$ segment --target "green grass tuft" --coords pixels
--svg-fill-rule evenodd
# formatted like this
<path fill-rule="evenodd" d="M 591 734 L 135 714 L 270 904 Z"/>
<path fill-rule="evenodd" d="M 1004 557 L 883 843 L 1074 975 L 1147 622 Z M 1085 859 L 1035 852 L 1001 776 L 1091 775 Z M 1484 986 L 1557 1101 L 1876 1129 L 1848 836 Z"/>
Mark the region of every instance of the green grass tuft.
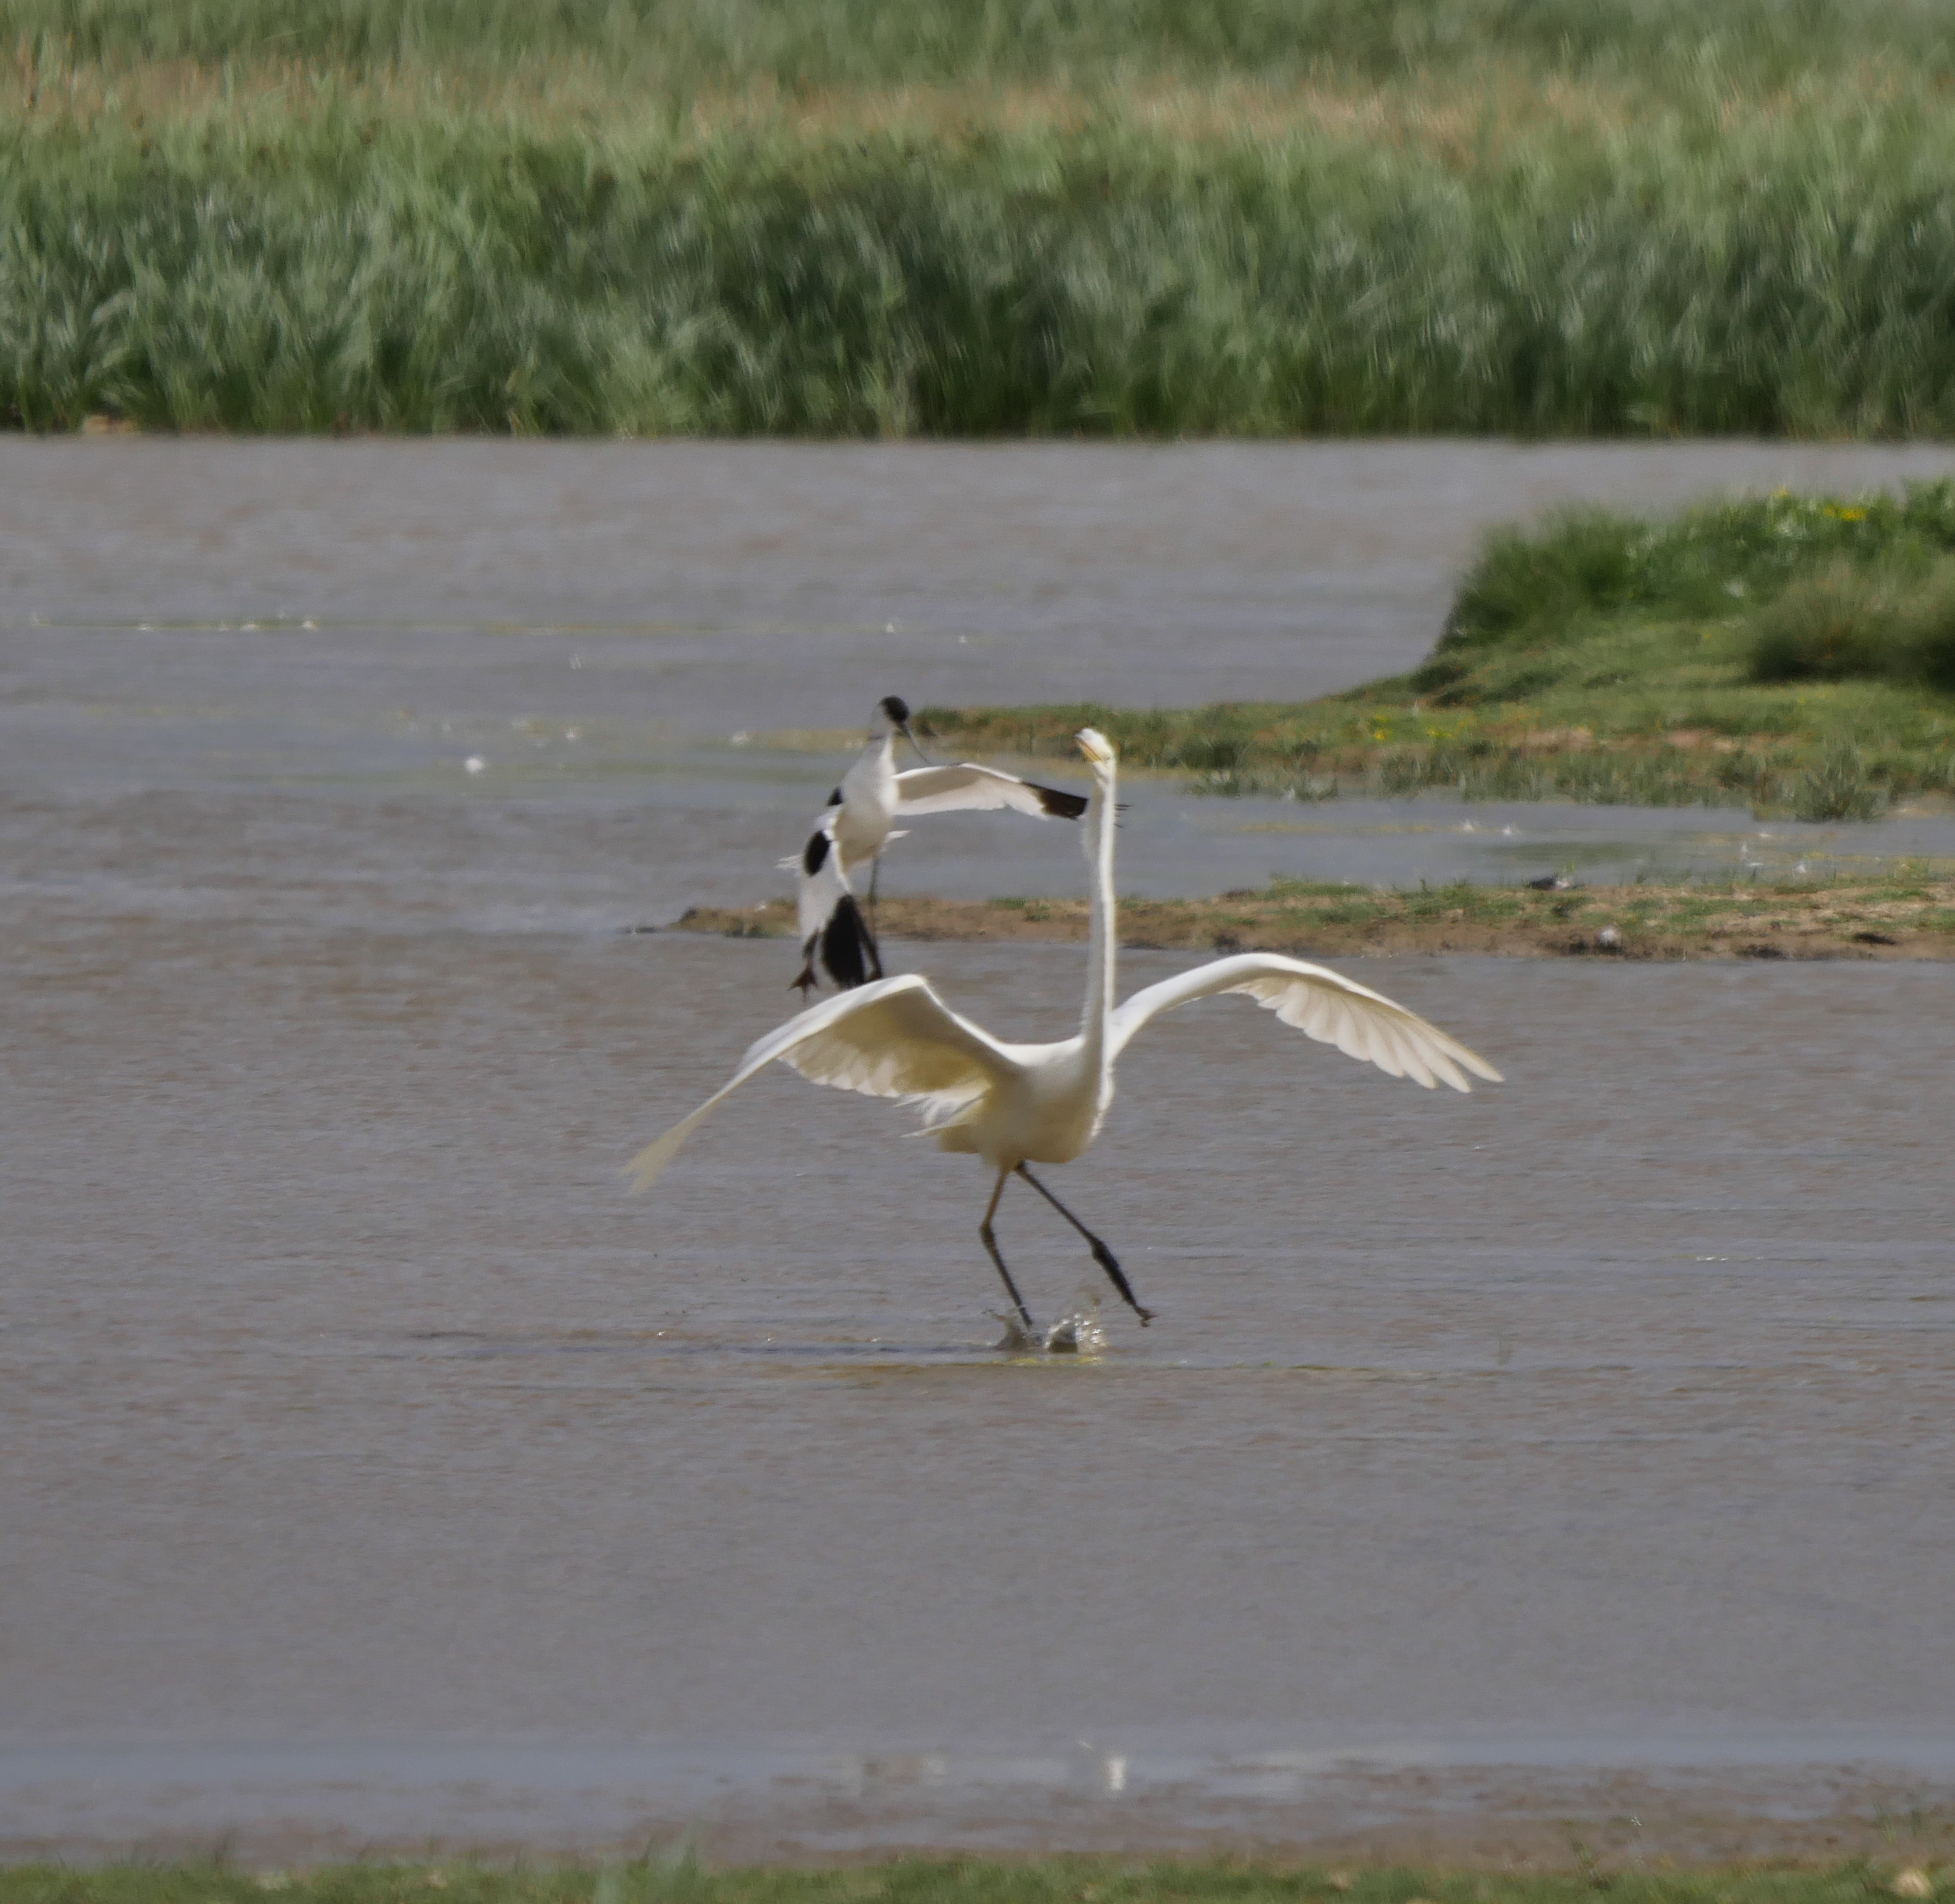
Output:
<path fill-rule="evenodd" d="M 1955 692 L 1955 560 L 1944 559 L 1931 564 L 1834 565 L 1817 575 L 1792 584 L 1758 616 L 1750 653 L 1753 677 L 1763 682 L 1885 679 Z"/>

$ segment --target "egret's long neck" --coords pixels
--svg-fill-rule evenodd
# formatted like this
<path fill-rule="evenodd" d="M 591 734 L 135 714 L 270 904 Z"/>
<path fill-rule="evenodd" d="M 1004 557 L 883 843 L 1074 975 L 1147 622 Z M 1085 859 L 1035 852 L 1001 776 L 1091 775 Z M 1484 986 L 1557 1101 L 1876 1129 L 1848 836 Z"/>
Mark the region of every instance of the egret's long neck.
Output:
<path fill-rule="evenodd" d="M 1114 837 L 1116 810 L 1114 773 L 1110 766 L 1098 777 L 1087 818 L 1085 843 L 1091 871 L 1090 963 L 1081 1033 L 1090 1050 L 1103 1052 L 1113 1004 L 1117 939 L 1114 874 Z"/>

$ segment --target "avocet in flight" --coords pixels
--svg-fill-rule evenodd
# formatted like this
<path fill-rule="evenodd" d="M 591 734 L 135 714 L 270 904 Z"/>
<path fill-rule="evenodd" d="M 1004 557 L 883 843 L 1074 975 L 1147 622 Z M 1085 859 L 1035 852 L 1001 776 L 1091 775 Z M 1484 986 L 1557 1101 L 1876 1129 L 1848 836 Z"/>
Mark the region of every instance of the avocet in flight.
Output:
<path fill-rule="evenodd" d="M 890 839 L 905 837 L 896 821 L 952 811 L 1009 810 L 1035 817 L 1078 818 L 1088 808 L 1085 796 L 1029 782 L 994 768 L 972 762 L 941 764 L 928 761 L 910 727 L 910 710 L 902 698 L 891 695 L 876 705 L 865 749 L 832 794 L 828 808 L 797 859 L 781 862 L 798 869 L 798 903 L 804 967 L 793 982 L 805 994 L 817 982 L 817 963 L 845 990 L 883 976 L 873 929 L 875 891 L 882 853 Z M 852 878 L 865 862 L 870 865 L 869 920 L 865 922 L 854 897 Z M 894 762 L 895 739 L 900 733 L 926 764 L 899 773 Z"/>

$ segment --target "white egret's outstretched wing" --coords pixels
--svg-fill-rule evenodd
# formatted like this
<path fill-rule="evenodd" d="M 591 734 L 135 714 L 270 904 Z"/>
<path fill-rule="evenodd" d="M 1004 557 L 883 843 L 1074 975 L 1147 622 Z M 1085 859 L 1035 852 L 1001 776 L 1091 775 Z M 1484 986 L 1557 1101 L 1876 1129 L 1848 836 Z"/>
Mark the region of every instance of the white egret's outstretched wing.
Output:
<path fill-rule="evenodd" d="M 1464 1071 L 1490 1081 L 1500 1081 L 1502 1075 L 1479 1056 L 1412 1012 L 1335 971 L 1273 953 L 1251 953 L 1220 959 L 1136 992 L 1112 1013 L 1111 1047 L 1115 1055 L 1154 1017 L 1197 999 L 1226 993 L 1245 993 L 1314 1039 L 1334 1045 L 1346 1054 L 1371 1063 L 1393 1077 L 1408 1076 L 1430 1089 L 1440 1080 L 1462 1092 L 1472 1089 Z"/>
<path fill-rule="evenodd" d="M 914 768 L 896 775 L 899 815 L 903 817 L 945 811 L 1011 809 L 1037 817 L 1078 818 L 1086 809 L 1088 800 L 1084 796 L 1031 783 L 995 768 L 969 762 Z"/>
<path fill-rule="evenodd" d="M 781 1061 L 814 1082 L 870 1095 L 922 1101 L 927 1124 L 934 1126 L 1016 1072 L 1019 1066 L 989 1034 L 949 1010 L 922 976 L 910 974 L 877 982 L 817 1004 L 757 1041 L 747 1051 L 732 1080 L 704 1104 L 641 1152 L 625 1169 L 634 1189 L 643 1190 L 657 1178 L 694 1130 L 722 1099 L 771 1062 Z"/>

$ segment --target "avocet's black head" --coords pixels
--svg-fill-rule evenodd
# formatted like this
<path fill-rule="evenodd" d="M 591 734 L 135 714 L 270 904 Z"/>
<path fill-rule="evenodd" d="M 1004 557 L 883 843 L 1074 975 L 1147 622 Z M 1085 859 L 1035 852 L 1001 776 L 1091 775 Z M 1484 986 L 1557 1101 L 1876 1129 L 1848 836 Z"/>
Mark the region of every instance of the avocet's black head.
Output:
<path fill-rule="evenodd" d="M 901 696 L 892 695 L 883 698 L 877 705 L 872 727 L 872 739 L 880 740 L 893 733 L 901 733 L 919 758 L 928 764 L 930 758 L 923 750 L 909 724 L 910 711 L 908 703 Z"/>

